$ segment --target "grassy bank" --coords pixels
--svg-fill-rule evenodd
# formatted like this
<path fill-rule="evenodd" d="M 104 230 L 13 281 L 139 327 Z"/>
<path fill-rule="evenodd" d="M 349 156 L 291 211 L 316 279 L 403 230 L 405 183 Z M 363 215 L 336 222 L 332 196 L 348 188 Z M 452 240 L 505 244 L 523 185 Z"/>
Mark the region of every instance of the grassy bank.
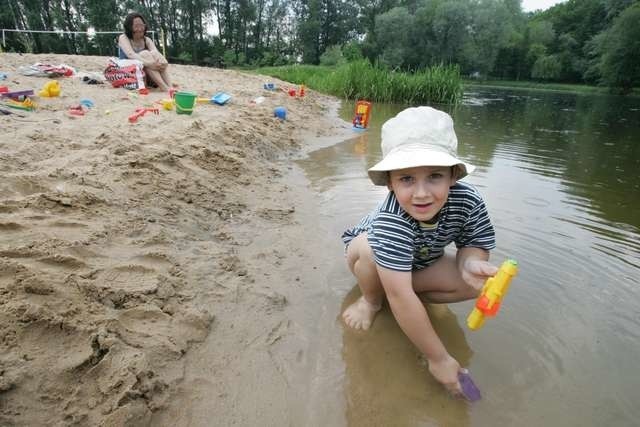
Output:
<path fill-rule="evenodd" d="M 317 91 L 348 99 L 364 99 L 377 102 L 413 104 L 430 103 L 456 104 L 461 100 L 463 91 L 462 80 L 457 66 L 435 66 L 412 73 L 389 71 L 372 65 L 367 61 L 356 61 L 336 67 L 330 67 L 307 65 L 297 65 L 278 67 L 267 67 L 254 70 L 258 73 L 271 76 L 296 84 L 303 84 Z"/>
<path fill-rule="evenodd" d="M 499 88 L 522 89 L 528 89 L 554 91 L 588 94 L 610 94 L 609 88 L 604 87 L 580 84 L 547 83 L 543 83 L 531 81 L 519 81 L 497 80 L 468 80 L 464 79 L 464 87 L 480 87 Z M 640 89 L 634 89 L 631 95 L 635 96 L 640 95 Z"/>

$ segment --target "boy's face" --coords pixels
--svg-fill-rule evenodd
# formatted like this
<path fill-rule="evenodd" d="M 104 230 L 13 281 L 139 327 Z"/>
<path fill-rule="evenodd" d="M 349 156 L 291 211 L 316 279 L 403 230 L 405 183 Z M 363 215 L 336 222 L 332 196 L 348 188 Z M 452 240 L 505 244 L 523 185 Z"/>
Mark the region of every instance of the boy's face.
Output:
<path fill-rule="evenodd" d="M 457 181 L 451 166 L 424 166 L 390 171 L 388 187 L 395 195 L 401 207 L 417 221 L 428 221 L 434 218 L 448 200 L 449 188 Z"/>

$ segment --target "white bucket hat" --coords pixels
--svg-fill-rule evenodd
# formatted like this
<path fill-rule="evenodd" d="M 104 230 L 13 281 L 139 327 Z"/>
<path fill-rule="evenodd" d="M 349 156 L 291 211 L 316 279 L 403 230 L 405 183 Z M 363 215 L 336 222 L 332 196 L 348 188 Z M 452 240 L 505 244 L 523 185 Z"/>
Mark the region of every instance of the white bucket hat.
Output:
<path fill-rule="evenodd" d="M 423 166 L 457 166 L 459 170 L 458 180 L 474 170 L 475 166 L 457 159 L 457 139 L 453 126 L 453 120 L 448 114 L 430 107 L 421 106 L 413 108 L 407 108 L 383 124 L 381 134 L 381 146 L 383 157 L 381 161 L 368 170 L 368 174 L 374 185 L 388 185 L 388 171 Z"/>

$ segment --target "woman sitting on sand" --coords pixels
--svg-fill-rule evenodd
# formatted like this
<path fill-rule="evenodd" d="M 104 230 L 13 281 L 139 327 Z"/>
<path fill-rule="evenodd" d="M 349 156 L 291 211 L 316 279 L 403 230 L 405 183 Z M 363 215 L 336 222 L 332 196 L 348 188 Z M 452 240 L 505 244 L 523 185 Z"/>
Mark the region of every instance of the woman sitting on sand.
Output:
<path fill-rule="evenodd" d="M 145 72 L 154 83 L 163 91 L 167 91 L 172 87 L 167 70 L 168 62 L 164 57 L 157 49 L 153 41 L 148 37 L 146 37 L 147 24 L 144 18 L 141 14 L 135 12 L 129 14 L 125 19 L 123 26 L 125 33 L 119 36 L 118 41 L 121 59 L 136 59 L 142 61 Z"/>

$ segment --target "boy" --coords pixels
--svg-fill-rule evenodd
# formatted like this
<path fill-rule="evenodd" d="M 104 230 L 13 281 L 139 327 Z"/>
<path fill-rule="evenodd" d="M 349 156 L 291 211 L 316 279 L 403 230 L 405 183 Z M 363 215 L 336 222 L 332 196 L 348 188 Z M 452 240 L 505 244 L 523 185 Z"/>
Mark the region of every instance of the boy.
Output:
<path fill-rule="evenodd" d="M 495 248 L 494 231 L 482 198 L 473 186 L 457 181 L 473 171 L 474 167 L 456 158 L 457 141 L 451 116 L 430 107 L 407 108 L 383 125 L 381 134 L 383 159 L 367 172 L 374 185 L 386 185 L 390 191 L 384 201 L 355 227 L 345 231 L 342 238 L 347 247 L 346 256 L 349 267 L 357 280 L 362 296 L 345 310 L 342 317 L 349 327 L 365 330 L 369 328 L 385 297 L 400 327 L 427 359 L 430 373 L 454 396 L 461 397 L 461 389 L 457 376 L 462 367 L 446 350 L 433 328 L 421 299 L 436 303 L 450 303 L 476 298 L 486 279 L 497 273 L 497 268 L 488 262 L 490 249 Z M 444 253 L 444 247 L 454 241 L 458 250 L 455 255 Z"/>

